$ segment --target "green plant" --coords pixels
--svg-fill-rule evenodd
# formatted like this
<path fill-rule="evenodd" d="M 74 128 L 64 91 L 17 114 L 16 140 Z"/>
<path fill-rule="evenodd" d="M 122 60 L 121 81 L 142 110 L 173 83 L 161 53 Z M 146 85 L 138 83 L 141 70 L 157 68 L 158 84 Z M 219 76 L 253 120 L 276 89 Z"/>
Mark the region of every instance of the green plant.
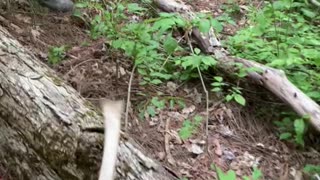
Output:
<path fill-rule="evenodd" d="M 307 164 L 303 169 L 304 172 L 310 174 L 317 174 L 315 173 L 320 174 L 320 166 L 319 165 L 315 165 Z"/>
<path fill-rule="evenodd" d="M 184 121 L 182 127 L 179 132 L 179 135 L 181 139 L 185 140 L 191 137 L 194 132 L 195 134 L 195 132 L 200 125 L 203 119 L 201 116 L 196 115 L 193 119 L 193 121 L 191 121 L 187 119 Z"/>
<path fill-rule="evenodd" d="M 60 63 L 65 56 L 66 48 L 66 46 L 61 46 L 59 47 L 53 47 L 49 49 L 48 58 L 49 63 L 51 64 L 55 64 Z"/>
<path fill-rule="evenodd" d="M 211 26 L 218 28 L 219 24 L 208 17 L 200 14 L 192 22 L 188 22 L 177 14 L 171 13 L 160 13 L 158 18 L 153 18 L 138 22 L 131 22 L 130 15 L 140 15 L 146 13 L 147 9 L 144 8 L 135 3 L 124 4 L 118 3 L 116 4 L 110 4 L 112 11 L 104 11 L 99 6 L 94 8 L 103 12 L 94 16 L 90 23 L 90 35 L 95 39 L 101 36 L 107 37 L 110 44 L 113 48 L 121 50 L 129 57 L 133 59 L 137 67 L 137 70 L 143 78 L 142 85 L 147 84 L 152 84 L 157 85 L 169 80 L 188 80 L 192 78 L 198 78 L 197 67 L 203 70 L 214 67 L 216 62 L 212 57 L 202 55 L 199 49 L 195 48 L 193 53 L 188 56 L 177 55 L 181 52 L 187 52 L 174 37 L 172 33 L 175 30 L 181 28 L 187 31 L 191 29 L 192 25 L 197 25 L 202 32 L 207 32 Z M 77 7 L 90 7 L 86 2 Z M 81 17 L 81 14 L 76 15 Z M 187 38 L 183 36 L 182 38 Z"/>
<path fill-rule="evenodd" d="M 279 136 L 281 140 L 293 140 L 294 142 L 302 147 L 304 147 L 304 135 L 306 131 L 306 125 L 305 121 L 307 118 L 308 117 L 302 118 L 295 118 L 295 119 L 289 116 L 290 117 L 286 117 L 281 121 L 274 121 L 274 123 L 278 128 L 280 132 L 280 134 Z"/>
<path fill-rule="evenodd" d="M 223 78 L 219 76 L 215 76 L 214 78 L 214 82 L 210 84 L 213 88 L 212 87 L 211 91 L 216 92 L 220 92 L 222 91 L 224 87 L 229 88 L 228 91 L 229 93 L 225 96 L 225 100 L 228 102 L 232 100 L 233 100 L 239 104 L 244 106 L 246 102 L 245 98 L 240 94 L 242 94 L 241 89 L 240 87 L 231 86 L 226 83 L 223 82 Z"/>
<path fill-rule="evenodd" d="M 225 173 L 218 167 L 214 164 L 211 164 L 211 169 L 216 170 L 217 175 L 219 180 L 236 180 L 236 173 L 232 170 L 230 170 Z M 253 171 L 251 177 L 245 176 L 242 177 L 243 180 L 259 180 L 263 175 L 261 171 L 256 167 L 253 167 Z"/>
<path fill-rule="evenodd" d="M 225 43 L 228 47 L 232 54 L 236 56 L 253 60 L 284 70 L 290 80 L 312 98 L 318 101 L 320 100 L 320 50 L 320 38 L 319 36 L 320 30 L 316 23 L 320 20 L 319 11 L 311 8 L 303 2 L 288 0 L 278 0 L 267 4 L 261 11 L 251 8 L 248 16 L 252 25 L 238 32 Z"/>

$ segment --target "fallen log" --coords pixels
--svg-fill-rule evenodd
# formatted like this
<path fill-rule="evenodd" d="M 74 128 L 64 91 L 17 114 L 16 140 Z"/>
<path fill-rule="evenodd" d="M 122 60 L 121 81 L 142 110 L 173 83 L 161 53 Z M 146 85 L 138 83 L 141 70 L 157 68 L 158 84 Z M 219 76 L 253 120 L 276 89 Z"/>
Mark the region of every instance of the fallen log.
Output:
<path fill-rule="evenodd" d="M 66 84 L 49 68 L 35 57 L 31 52 L 27 50 L 16 40 L 10 34 L 7 30 L 0 26 L 0 146 L 0 166 L 7 173 L 0 178 L 7 177 L 6 179 L 57 180 L 84 180 L 97 179 L 101 163 L 103 134 L 95 129 L 103 129 L 103 121 L 101 115 L 97 109 L 84 99 L 72 88 Z M 122 138 L 119 147 L 116 177 L 122 179 L 140 179 L 145 180 L 174 179 L 169 173 L 156 162 L 145 155 L 128 139 Z"/>
<path fill-rule="evenodd" d="M 249 72 L 247 77 L 251 79 L 255 82 L 263 86 L 267 89 L 273 93 L 292 108 L 295 112 L 301 116 L 308 116 L 311 124 L 316 130 L 320 132 L 320 106 L 298 88 L 288 80 L 284 72 L 280 70 L 269 67 L 259 63 L 244 59 L 230 56 L 228 52 L 221 46 L 221 44 L 215 35 L 213 29 L 210 30 L 209 33 L 204 34 L 200 32 L 197 28 L 193 28 L 192 35 L 202 51 L 203 52 L 209 54 L 213 54 L 214 58 L 218 60 L 218 67 L 226 71 L 226 72 L 235 71 L 234 64 L 236 63 L 240 63 L 244 65 L 244 68 L 256 68 L 260 69 L 263 73 L 253 72 Z M 193 12 L 191 7 L 187 5 L 182 2 L 177 2 L 173 0 L 152 0 L 162 11 L 169 12 L 178 13 L 184 18 L 188 20 L 195 18 L 195 13 Z"/>

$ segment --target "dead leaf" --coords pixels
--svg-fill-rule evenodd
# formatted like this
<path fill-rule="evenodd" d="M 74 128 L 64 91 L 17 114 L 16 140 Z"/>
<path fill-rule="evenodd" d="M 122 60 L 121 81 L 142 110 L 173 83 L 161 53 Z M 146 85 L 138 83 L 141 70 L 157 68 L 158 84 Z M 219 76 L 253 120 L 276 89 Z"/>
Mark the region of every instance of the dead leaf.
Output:
<path fill-rule="evenodd" d="M 189 141 L 192 143 L 203 145 L 207 144 L 206 143 L 206 141 L 205 140 L 197 139 L 190 139 Z"/>
<path fill-rule="evenodd" d="M 213 143 L 215 146 L 215 150 L 214 151 L 216 155 L 221 156 L 222 155 L 222 151 L 219 140 L 218 139 L 214 139 L 213 142 Z"/>
<path fill-rule="evenodd" d="M 224 125 L 222 123 L 219 127 L 218 132 L 224 137 L 229 137 L 233 136 L 233 132 L 229 129 L 230 128 Z"/>
<path fill-rule="evenodd" d="M 227 150 L 223 150 L 223 154 L 222 157 L 224 160 L 225 161 L 233 161 L 236 157 L 232 151 Z"/>
<path fill-rule="evenodd" d="M 196 144 L 193 144 L 193 142 L 190 146 L 190 144 L 186 146 L 188 151 L 194 154 L 198 155 L 203 153 L 204 152 L 200 146 Z"/>
<path fill-rule="evenodd" d="M 189 114 L 193 112 L 195 112 L 193 111 L 197 108 L 193 105 L 190 106 L 185 108 L 182 110 L 183 115 L 184 114 Z"/>
<path fill-rule="evenodd" d="M 178 133 L 179 132 L 173 131 L 175 130 L 170 130 L 169 135 L 170 133 L 170 139 L 173 140 L 174 145 L 175 144 L 180 144 L 178 145 L 183 144 L 183 142 L 180 137 Z"/>
<path fill-rule="evenodd" d="M 158 157 L 160 161 L 161 159 L 161 161 L 165 159 L 165 152 L 158 152 Z"/>
<path fill-rule="evenodd" d="M 177 84 L 176 84 L 171 81 L 170 80 L 167 84 L 167 92 L 171 94 L 171 95 L 175 92 L 177 88 Z"/>

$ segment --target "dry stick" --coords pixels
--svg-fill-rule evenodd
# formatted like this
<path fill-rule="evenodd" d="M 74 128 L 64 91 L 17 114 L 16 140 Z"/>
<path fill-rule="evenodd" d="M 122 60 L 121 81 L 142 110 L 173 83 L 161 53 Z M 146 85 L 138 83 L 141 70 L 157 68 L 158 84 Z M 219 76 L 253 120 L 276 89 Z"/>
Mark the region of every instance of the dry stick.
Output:
<path fill-rule="evenodd" d="M 128 86 L 127 102 L 126 105 L 125 120 L 125 125 L 124 130 L 125 128 L 125 133 L 127 133 L 128 123 L 128 116 L 130 103 L 131 87 L 134 74 L 136 68 L 136 64 L 135 64 L 131 72 L 130 78 Z"/>
<path fill-rule="evenodd" d="M 209 142 L 208 138 L 209 139 L 208 129 L 209 113 L 209 97 L 208 92 L 205 85 L 201 72 L 199 66 L 197 66 L 198 73 L 202 84 L 203 89 L 206 95 L 206 119 L 205 117 L 206 123 L 206 145 L 207 143 L 206 150 L 207 154 L 209 154 Z M 191 42 L 188 37 L 188 43 L 192 53 L 194 54 L 193 48 L 191 44 Z"/>
<path fill-rule="evenodd" d="M 170 136 L 169 135 L 170 119 L 171 118 L 167 118 L 166 120 L 165 133 L 165 152 L 169 163 L 171 164 L 175 164 L 175 161 L 171 154 L 170 150 L 169 139 Z"/>
<path fill-rule="evenodd" d="M 206 141 L 207 145 L 206 148 L 206 152 L 209 153 L 209 143 L 208 145 L 209 141 L 208 139 L 209 137 L 208 130 L 209 112 L 209 97 L 208 92 L 205 85 L 201 72 L 199 67 L 197 67 L 197 68 L 200 78 L 203 88 L 204 91 L 206 95 Z"/>

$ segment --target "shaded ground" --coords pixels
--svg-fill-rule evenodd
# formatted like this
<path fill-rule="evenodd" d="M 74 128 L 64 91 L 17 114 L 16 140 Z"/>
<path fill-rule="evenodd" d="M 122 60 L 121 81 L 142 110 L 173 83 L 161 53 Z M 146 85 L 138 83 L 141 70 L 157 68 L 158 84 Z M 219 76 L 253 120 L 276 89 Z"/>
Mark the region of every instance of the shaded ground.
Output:
<path fill-rule="evenodd" d="M 136 73 L 131 84 L 132 104 L 129 114 L 129 134 L 145 149 L 147 153 L 160 161 L 170 171 L 179 177 L 186 177 L 190 179 L 212 179 L 215 173 L 209 166 L 214 163 L 224 170 L 233 169 L 239 175 L 251 175 L 253 165 L 259 165 L 266 179 L 292 179 L 291 173 L 297 177 L 303 164 L 308 163 L 320 163 L 319 153 L 298 152 L 292 144 L 286 144 L 278 140 L 271 120 L 278 118 L 275 113 L 268 111 L 266 107 L 285 108 L 283 104 L 278 101 L 267 92 L 260 88 L 248 86 L 245 90 L 245 94 L 248 101 L 248 106 L 244 108 L 231 104 L 224 104 L 214 95 L 210 93 L 209 116 L 209 139 L 206 143 L 205 122 L 201 123 L 198 132 L 188 140 L 184 141 L 177 134 L 185 119 L 192 119 L 197 115 L 204 115 L 206 111 L 205 104 L 205 98 L 200 81 L 191 82 L 181 85 L 170 83 L 161 87 L 145 86 L 139 86 L 139 77 Z M 110 49 L 105 43 L 105 39 L 91 40 L 82 26 L 67 15 L 61 15 L 49 13 L 41 14 L 33 14 L 26 8 L 18 7 L 19 12 L 0 15 L 0 25 L 5 27 L 24 45 L 33 52 L 43 61 L 47 62 L 48 47 L 66 45 L 70 47 L 63 62 L 59 65 L 51 66 L 66 80 L 87 99 L 95 104 L 100 97 L 105 97 L 113 99 L 126 99 L 132 64 L 131 60 L 125 57 L 119 52 Z M 155 117 L 149 117 L 144 114 L 145 120 L 141 120 L 137 107 L 145 107 L 152 97 L 157 95 L 162 98 L 181 100 L 185 101 L 185 108 L 177 104 L 170 108 L 169 107 L 157 112 Z M 213 14 L 222 14 L 219 5 L 224 2 L 211 1 L 198 1 L 192 5 L 199 11 L 203 9 L 213 11 Z M 224 30 L 232 35 L 238 27 L 231 27 Z M 209 148 L 207 153 L 205 148 L 207 143 Z"/>

